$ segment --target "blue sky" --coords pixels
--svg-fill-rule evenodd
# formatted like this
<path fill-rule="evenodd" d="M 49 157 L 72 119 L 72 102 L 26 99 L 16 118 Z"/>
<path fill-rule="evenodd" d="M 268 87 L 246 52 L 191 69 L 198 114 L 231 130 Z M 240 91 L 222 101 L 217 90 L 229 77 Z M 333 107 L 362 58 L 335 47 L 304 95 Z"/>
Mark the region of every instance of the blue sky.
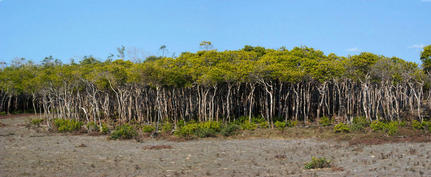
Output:
<path fill-rule="evenodd" d="M 239 49 L 246 45 L 255 45 L 271 48 L 285 46 L 289 49 L 303 45 L 322 50 L 327 54 L 332 52 L 344 56 L 358 54 L 363 50 L 387 56 L 395 56 L 419 63 L 420 48 L 424 45 L 431 44 L 431 0 L 265 0 L 140 0 L 0 0 L 0 61 L 10 62 L 14 57 L 23 57 L 36 61 L 41 61 L 43 57 L 51 55 L 66 62 L 73 58 L 91 55 L 103 60 L 111 53 L 115 53 L 117 47 L 123 45 L 127 48 L 129 57 L 142 57 L 162 54 L 158 49 L 162 45 L 166 45 L 170 55 L 178 55 L 184 51 L 197 51 L 201 40 L 211 41 L 217 50 L 232 50 Z"/>

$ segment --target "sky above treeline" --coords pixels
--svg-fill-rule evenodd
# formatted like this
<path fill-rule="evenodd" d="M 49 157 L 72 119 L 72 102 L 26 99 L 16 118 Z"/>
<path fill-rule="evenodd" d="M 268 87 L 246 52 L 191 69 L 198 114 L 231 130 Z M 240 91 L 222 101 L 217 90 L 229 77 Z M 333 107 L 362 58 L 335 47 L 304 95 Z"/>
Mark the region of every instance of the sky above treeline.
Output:
<path fill-rule="evenodd" d="M 0 60 L 9 63 L 16 57 L 22 57 L 38 62 L 48 55 L 68 63 L 72 57 L 78 60 L 84 56 L 93 56 L 101 60 L 106 59 L 110 53 L 116 54 L 116 48 L 125 45 L 128 58 L 143 58 L 153 55 L 161 55 L 160 46 L 167 45 L 167 56 L 177 56 L 182 52 L 200 50 L 199 43 L 203 41 L 211 41 L 215 49 L 220 51 L 241 49 L 245 45 L 259 46 L 276 49 L 282 46 L 290 49 L 296 46 L 306 46 L 322 50 L 326 54 L 333 53 L 344 56 L 357 54 L 366 51 L 391 57 L 396 56 L 409 61 L 420 63 L 419 56 L 422 47 L 431 43 L 431 0 L 284 0 L 159 0 L 49 0 L 0 0 Z"/>

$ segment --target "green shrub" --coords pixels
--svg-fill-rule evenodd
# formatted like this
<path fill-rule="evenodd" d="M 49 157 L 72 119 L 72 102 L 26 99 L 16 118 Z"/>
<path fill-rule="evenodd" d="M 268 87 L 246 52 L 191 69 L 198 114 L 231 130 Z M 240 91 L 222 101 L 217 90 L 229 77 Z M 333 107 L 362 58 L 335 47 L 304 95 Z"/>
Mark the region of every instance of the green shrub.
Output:
<path fill-rule="evenodd" d="M 261 128 L 269 128 L 269 123 L 267 121 L 263 121 L 263 122 L 258 123 L 258 127 Z"/>
<path fill-rule="evenodd" d="M 241 124 L 240 125 L 241 129 L 244 130 L 254 130 L 258 127 L 257 126 L 256 124 L 252 122 L 251 123 L 248 121 L 246 121 Z"/>
<path fill-rule="evenodd" d="M 71 132 L 80 130 L 83 124 L 83 122 L 77 120 L 63 119 L 54 119 L 54 125 L 57 130 L 57 131 L 62 132 Z"/>
<path fill-rule="evenodd" d="M 184 126 L 185 125 L 185 121 L 183 120 L 179 120 L 177 123 L 177 128 L 180 128 Z"/>
<path fill-rule="evenodd" d="M 312 160 L 309 162 L 305 164 L 305 169 L 311 169 L 326 168 L 330 168 L 331 166 L 331 161 L 329 160 L 324 159 L 326 158 L 320 158 L 312 157 Z"/>
<path fill-rule="evenodd" d="M 111 139 L 130 139 L 138 135 L 136 131 L 133 126 L 126 124 L 125 124 L 118 126 L 111 134 Z"/>
<path fill-rule="evenodd" d="M 344 133 L 350 132 L 350 130 L 349 126 L 341 122 L 339 124 L 335 125 L 334 130 L 335 133 L 345 132 Z"/>
<path fill-rule="evenodd" d="M 152 133 L 155 129 L 156 128 L 152 125 L 144 125 L 142 128 L 143 133 Z"/>
<path fill-rule="evenodd" d="M 382 122 L 377 120 L 375 120 L 371 122 L 370 127 L 373 131 L 375 131 L 384 130 L 386 125 L 384 125 L 386 124 Z"/>
<path fill-rule="evenodd" d="M 386 124 L 384 129 L 387 134 L 389 135 L 393 135 L 398 133 L 399 131 L 399 122 L 395 121 L 391 121 L 393 122 L 390 122 Z"/>
<path fill-rule="evenodd" d="M 178 129 L 175 133 L 178 136 L 189 138 L 193 136 L 200 137 L 206 137 L 215 136 L 217 132 L 219 132 L 221 130 L 221 126 L 220 122 L 212 121 L 206 121 L 208 122 L 190 123 Z"/>
<path fill-rule="evenodd" d="M 109 129 L 106 123 L 102 123 L 100 127 L 99 128 L 100 132 L 103 134 L 108 134 L 109 133 Z"/>
<path fill-rule="evenodd" d="M 97 131 L 103 134 L 107 134 L 109 133 L 109 129 L 107 125 L 108 124 L 103 123 L 100 125 L 102 126 L 100 126 L 94 122 L 88 122 L 86 126 L 88 131 L 90 132 Z"/>
<path fill-rule="evenodd" d="M 274 124 L 274 126 L 278 129 L 282 131 L 284 131 L 284 130 L 286 126 L 286 122 L 276 121 Z"/>
<path fill-rule="evenodd" d="M 381 122 L 381 121 L 376 120 L 372 122 L 370 126 L 373 131 L 379 131 L 381 130 L 385 132 L 389 135 L 393 135 L 398 133 L 399 132 L 399 128 L 400 124 L 398 121 L 392 121 L 388 123 Z"/>
<path fill-rule="evenodd" d="M 297 120 L 293 121 L 294 120 L 288 120 L 286 124 L 287 127 L 295 127 L 297 125 L 298 121 Z"/>
<path fill-rule="evenodd" d="M 166 134 L 170 134 L 173 128 L 173 125 L 169 122 L 165 122 L 162 126 L 162 133 Z"/>
<path fill-rule="evenodd" d="M 43 119 L 41 118 L 34 118 L 36 119 L 32 119 L 31 122 L 32 125 L 39 127 L 40 125 L 43 121 Z"/>
<path fill-rule="evenodd" d="M 325 116 L 321 117 L 321 119 L 319 120 L 319 124 L 323 126 L 328 126 L 332 125 L 332 120 L 329 118 Z"/>
<path fill-rule="evenodd" d="M 87 129 L 89 132 L 98 131 L 98 129 L 99 129 L 97 124 L 94 122 L 89 122 L 89 124 L 88 122 L 86 126 L 87 128 Z"/>
<path fill-rule="evenodd" d="M 352 130 L 355 131 L 361 131 L 366 130 L 364 129 L 370 125 L 370 124 L 368 120 L 364 117 L 363 116 L 361 117 L 355 117 L 352 122 L 351 127 Z"/>
<path fill-rule="evenodd" d="M 4 112 L 0 112 L 0 115 L 5 116 L 3 115 L 7 115 L 7 113 L 3 111 Z"/>
<path fill-rule="evenodd" d="M 413 128 L 414 129 L 418 130 L 422 130 L 424 127 L 422 123 L 416 120 L 412 120 L 411 125 Z"/>
<path fill-rule="evenodd" d="M 234 124 L 230 124 L 223 126 L 223 127 L 220 132 L 223 136 L 230 136 L 235 135 L 240 128 L 238 125 Z"/>

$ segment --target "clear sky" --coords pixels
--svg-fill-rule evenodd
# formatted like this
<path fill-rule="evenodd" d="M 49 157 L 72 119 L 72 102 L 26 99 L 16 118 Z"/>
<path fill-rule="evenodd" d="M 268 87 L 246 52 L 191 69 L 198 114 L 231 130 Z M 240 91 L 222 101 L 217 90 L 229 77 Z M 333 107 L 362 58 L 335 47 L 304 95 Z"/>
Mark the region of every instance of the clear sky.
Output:
<path fill-rule="evenodd" d="M 211 41 L 217 50 L 232 50 L 239 49 L 246 45 L 255 45 L 271 48 L 285 46 L 289 49 L 303 45 L 322 50 L 327 54 L 332 53 L 345 56 L 367 51 L 388 56 L 395 56 L 419 63 L 420 48 L 424 45 L 431 44 L 431 0 L 233 0 L 0 0 L 0 61 L 10 62 L 14 57 L 23 57 L 36 61 L 41 61 L 43 57 L 51 55 L 67 63 L 73 58 L 91 55 L 103 60 L 111 53 L 115 53 L 118 46 L 125 45 L 130 56 L 139 56 L 160 55 L 159 46 L 166 45 L 169 52 L 168 56 L 186 51 L 197 51 L 201 40 Z"/>

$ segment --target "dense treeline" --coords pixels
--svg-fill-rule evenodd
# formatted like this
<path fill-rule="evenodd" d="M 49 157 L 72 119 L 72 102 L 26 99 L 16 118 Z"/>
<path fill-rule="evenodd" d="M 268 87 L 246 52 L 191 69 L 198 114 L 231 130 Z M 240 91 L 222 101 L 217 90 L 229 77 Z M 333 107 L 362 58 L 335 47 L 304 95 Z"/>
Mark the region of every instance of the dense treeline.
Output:
<path fill-rule="evenodd" d="M 417 64 L 394 57 L 387 57 L 365 52 L 358 55 L 343 57 L 332 54 L 326 55 L 321 51 L 306 47 L 297 47 L 290 50 L 282 48 L 276 50 L 259 47 L 246 46 L 240 50 L 218 52 L 209 48 L 195 53 L 185 52 L 176 58 L 162 57 L 150 57 L 144 62 L 135 63 L 124 59 L 99 61 L 92 57 L 86 57 L 78 63 L 64 64 L 50 57 L 45 58 L 41 64 L 23 61 L 2 67 L 0 75 L 0 112 L 8 113 L 21 110 L 29 110 L 51 118 L 59 117 L 85 120 L 100 123 L 104 118 L 122 122 L 136 121 L 141 122 L 149 122 L 189 120 L 204 121 L 232 121 L 242 116 L 252 117 L 261 116 L 272 124 L 276 120 L 299 120 L 307 122 L 323 116 L 331 117 L 349 122 L 356 116 L 364 116 L 370 120 L 397 120 L 409 118 L 424 119 L 423 110 L 428 109 L 430 100 L 428 66 L 431 54 L 426 56 L 426 47 L 421 56 L 425 69 L 420 68 Z"/>

